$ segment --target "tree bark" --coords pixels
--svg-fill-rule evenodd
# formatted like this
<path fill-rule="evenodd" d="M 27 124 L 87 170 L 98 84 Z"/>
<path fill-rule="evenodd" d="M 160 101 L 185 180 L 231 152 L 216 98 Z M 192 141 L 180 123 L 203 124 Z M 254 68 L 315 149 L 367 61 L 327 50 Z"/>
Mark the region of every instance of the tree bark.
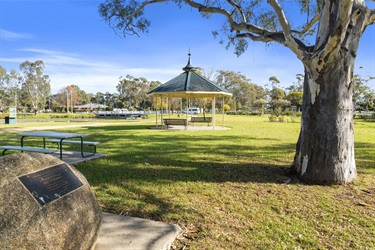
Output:
<path fill-rule="evenodd" d="M 348 183 L 352 181 L 356 178 L 356 166 L 354 156 L 353 104 L 351 95 L 352 89 L 348 79 L 349 69 L 345 64 L 345 60 L 339 61 L 337 64 L 327 68 L 323 74 L 322 72 L 314 84 L 309 77 L 308 69 L 306 69 L 302 121 L 300 134 L 297 145 L 297 149 L 294 164 L 294 170 L 300 177 L 304 181 L 317 184 Z M 317 86 L 319 94 L 315 95 L 313 92 L 317 90 L 310 85 Z"/>

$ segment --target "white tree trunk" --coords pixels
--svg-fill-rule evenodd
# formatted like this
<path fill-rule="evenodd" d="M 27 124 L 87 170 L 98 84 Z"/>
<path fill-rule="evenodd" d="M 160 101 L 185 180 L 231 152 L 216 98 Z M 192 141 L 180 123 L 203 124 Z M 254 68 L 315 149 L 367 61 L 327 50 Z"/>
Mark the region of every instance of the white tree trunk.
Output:
<path fill-rule="evenodd" d="M 297 146 L 297 150 L 294 164 L 295 170 L 302 179 L 308 182 L 324 184 L 335 183 L 348 183 L 356 178 L 356 167 L 354 155 L 353 107 L 351 94 L 352 90 L 348 77 L 351 74 L 345 65 L 345 61 L 341 61 L 329 68 L 318 77 L 306 72 L 304 93 L 303 112 L 300 135 Z"/>
<path fill-rule="evenodd" d="M 357 173 L 354 152 L 353 106 L 352 99 L 352 83 L 353 69 L 360 38 L 364 30 L 364 16 L 361 12 L 362 5 L 352 6 L 353 2 L 348 1 L 341 3 L 349 5 L 343 8 L 351 13 L 347 19 L 340 19 L 343 15 L 332 15 L 337 9 L 333 1 L 326 1 L 323 6 L 322 15 L 328 18 L 321 20 L 316 44 L 312 56 L 303 61 L 305 69 L 302 124 L 294 161 L 293 170 L 306 182 L 322 184 L 339 184 L 352 182 L 356 177 Z"/>

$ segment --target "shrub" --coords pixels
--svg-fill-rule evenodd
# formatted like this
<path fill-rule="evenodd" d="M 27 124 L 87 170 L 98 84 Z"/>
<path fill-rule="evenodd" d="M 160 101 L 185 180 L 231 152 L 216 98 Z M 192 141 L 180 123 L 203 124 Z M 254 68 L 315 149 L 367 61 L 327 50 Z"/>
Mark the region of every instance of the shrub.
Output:
<path fill-rule="evenodd" d="M 277 117 L 275 115 L 271 115 L 270 117 L 269 115 L 269 121 L 272 122 L 276 122 L 277 121 Z"/>
<path fill-rule="evenodd" d="M 280 116 L 278 117 L 274 115 L 270 115 L 272 116 L 269 116 L 269 121 L 272 122 L 285 122 L 285 120 L 284 116 Z"/>

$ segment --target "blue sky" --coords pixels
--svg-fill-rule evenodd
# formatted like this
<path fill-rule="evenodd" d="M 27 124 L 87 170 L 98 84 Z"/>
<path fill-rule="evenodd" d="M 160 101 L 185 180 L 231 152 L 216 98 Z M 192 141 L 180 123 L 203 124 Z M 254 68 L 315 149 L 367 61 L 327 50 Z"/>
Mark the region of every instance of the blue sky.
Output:
<path fill-rule="evenodd" d="M 219 70 L 232 70 L 244 74 L 256 84 L 263 86 L 268 83 L 269 77 L 276 76 L 280 81 L 282 87 L 290 86 L 296 79 L 296 74 L 303 73 L 303 67 L 299 60 L 286 48 L 276 45 L 267 46 L 263 43 L 250 42 L 248 50 L 240 57 L 235 56 L 232 49 L 226 50 L 224 45 L 219 44 L 219 39 L 214 39 L 211 32 L 220 28 L 223 20 L 220 16 L 204 20 L 197 11 L 186 7 L 180 10 L 173 4 L 151 6 L 145 10 L 151 21 L 150 32 L 139 37 L 133 36 L 123 38 L 115 33 L 99 16 L 98 7 L 101 1 L 91 0 L 0 0 L 0 65 L 8 71 L 12 69 L 19 71 L 19 65 L 26 60 L 33 61 L 42 59 L 45 64 L 45 74 L 49 74 L 51 81 L 52 93 L 57 93 L 61 88 L 74 84 L 89 93 L 104 92 L 115 93 L 120 76 L 130 75 L 165 82 L 181 73 L 187 62 L 189 47 L 192 55 L 191 59 L 192 65 L 201 67 L 207 72 Z M 375 76 L 375 25 L 368 28 L 362 38 L 357 57 L 355 74 Z M 366 84 L 375 90 L 375 80 Z"/>

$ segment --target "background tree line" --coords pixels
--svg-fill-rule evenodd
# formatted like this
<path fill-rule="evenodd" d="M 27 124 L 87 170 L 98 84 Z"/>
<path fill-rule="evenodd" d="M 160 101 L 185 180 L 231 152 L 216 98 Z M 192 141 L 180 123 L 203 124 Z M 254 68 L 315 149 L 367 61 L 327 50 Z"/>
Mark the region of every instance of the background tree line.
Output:
<path fill-rule="evenodd" d="M 20 111 L 31 112 L 46 110 L 57 112 L 65 112 L 73 106 L 93 103 L 105 105 L 108 110 L 119 109 L 139 110 L 154 109 L 155 107 L 152 97 L 147 96 L 148 92 L 162 84 L 160 81 L 150 81 L 143 77 L 135 77 L 131 75 L 120 76 L 116 89 L 116 93 L 105 92 L 87 93 L 77 85 L 72 84 L 61 89 L 55 94 L 51 94 L 51 83 L 48 75 L 44 74 L 45 65 L 42 60 L 33 62 L 25 61 L 20 66 L 20 72 L 13 70 L 8 72 L 0 65 L 0 108 L 4 110 L 10 106 L 17 106 Z M 302 106 L 304 74 L 296 74 L 296 80 L 284 89 L 280 87 L 281 83 L 276 76 L 271 76 L 265 88 L 254 83 L 244 75 L 238 72 L 223 70 L 206 73 L 203 69 L 199 69 L 199 73 L 230 91 L 234 95 L 226 100 L 226 110 L 250 112 L 256 111 L 262 113 L 265 109 L 270 110 L 277 116 L 287 109 L 296 111 L 300 111 Z M 365 84 L 375 77 L 362 78 L 355 74 L 354 83 L 353 100 L 358 110 L 374 110 L 375 93 Z M 207 107 L 211 105 L 207 100 L 193 100 L 193 105 L 200 107 Z M 169 105 L 174 110 L 179 110 L 181 106 L 180 100 L 171 99 Z"/>
<path fill-rule="evenodd" d="M 43 61 L 37 60 L 39 61 L 32 62 L 26 61 L 20 64 L 20 72 L 12 70 L 8 73 L 4 68 L 0 66 L 0 109 L 4 109 L 5 107 L 14 106 L 24 109 L 36 111 L 44 108 L 46 101 L 50 95 L 51 89 L 49 76 L 44 74 L 43 71 L 45 67 Z"/>

